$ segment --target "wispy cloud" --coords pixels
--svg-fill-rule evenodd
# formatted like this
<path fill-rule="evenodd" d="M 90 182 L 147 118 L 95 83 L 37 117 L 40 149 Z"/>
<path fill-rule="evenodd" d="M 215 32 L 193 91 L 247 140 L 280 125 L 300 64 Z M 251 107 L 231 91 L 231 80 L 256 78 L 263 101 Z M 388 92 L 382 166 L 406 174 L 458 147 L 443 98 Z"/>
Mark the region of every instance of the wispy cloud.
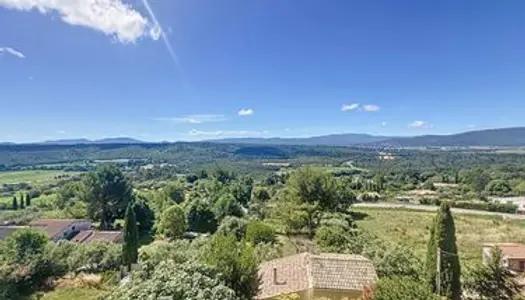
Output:
<path fill-rule="evenodd" d="M 0 6 L 15 10 L 24 11 L 28 11 L 35 10 L 43 14 L 48 14 L 57 13 L 63 22 L 75 26 L 80 26 L 92 29 L 114 38 L 121 43 L 135 43 L 139 38 L 147 37 L 157 41 L 159 37 L 159 29 L 156 21 L 152 25 L 148 19 L 135 10 L 128 4 L 121 0 L 0 0 Z"/>
<path fill-rule="evenodd" d="M 380 110 L 381 108 L 380 106 L 372 104 L 368 104 L 370 105 L 365 105 L 362 107 L 363 111 L 368 112 L 375 112 Z"/>
<path fill-rule="evenodd" d="M 57 133 L 60 134 L 64 134 L 67 132 L 64 130 L 58 130 Z"/>
<path fill-rule="evenodd" d="M 246 109 L 242 109 L 238 111 L 238 115 L 241 116 L 250 116 L 254 114 L 254 111 L 250 108 Z"/>
<path fill-rule="evenodd" d="M 350 111 L 355 110 L 359 108 L 359 103 L 355 103 L 351 104 L 343 104 L 341 110 L 344 111 Z"/>
<path fill-rule="evenodd" d="M 387 122 L 384 121 L 380 123 L 381 127 L 386 127 L 387 126 Z"/>
<path fill-rule="evenodd" d="M 473 129 L 477 127 L 477 125 L 475 124 L 470 124 L 466 127 L 469 129 Z"/>
<path fill-rule="evenodd" d="M 432 126 L 432 125 L 425 121 L 420 120 L 416 120 L 409 124 L 409 127 L 417 129 L 424 129 L 431 128 Z"/>
<path fill-rule="evenodd" d="M 226 121 L 227 117 L 223 115 L 211 114 L 196 114 L 192 115 L 187 115 L 175 117 L 167 118 L 158 118 L 155 120 L 175 123 L 198 124 L 211 122 L 215 122 Z"/>
<path fill-rule="evenodd" d="M 223 130 L 213 131 L 204 131 L 193 129 L 187 133 L 187 135 L 191 136 L 195 136 L 222 137 L 239 137 L 260 136 L 269 132 L 267 131 L 258 131 L 236 130 L 229 130 L 221 131 Z"/>
<path fill-rule="evenodd" d="M 21 59 L 23 59 L 27 57 L 22 53 L 10 47 L 0 47 L 0 54 L 6 53 L 12 55 Z M 0 0 L 0 4 L 1 2 L 3 0 Z"/>

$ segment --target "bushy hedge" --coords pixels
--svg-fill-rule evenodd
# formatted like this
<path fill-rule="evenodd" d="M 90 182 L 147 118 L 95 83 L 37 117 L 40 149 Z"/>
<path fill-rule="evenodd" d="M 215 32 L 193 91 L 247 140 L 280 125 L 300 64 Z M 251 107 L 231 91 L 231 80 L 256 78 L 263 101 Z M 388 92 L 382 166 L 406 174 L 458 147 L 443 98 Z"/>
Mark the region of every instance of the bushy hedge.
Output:
<path fill-rule="evenodd" d="M 456 208 L 478 210 L 494 212 L 507 213 L 516 213 L 517 208 L 518 208 L 515 204 L 511 203 L 486 202 L 478 201 L 446 201 L 449 202 L 451 207 Z M 439 199 L 434 199 L 424 198 L 419 201 L 420 204 L 425 205 L 434 205 L 439 206 L 443 201 Z"/>
<path fill-rule="evenodd" d="M 245 237 L 246 241 L 250 242 L 255 245 L 262 243 L 276 243 L 276 236 L 275 231 L 272 226 L 263 221 L 253 221 L 248 224 L 246 230 L 246 235 Z"/>
<path fill-rule="evenodd" d="M 462 201 L 451 201 L 450 203 L 451 207 L 458 208 L 468 209 L 481 210 L 493 212 L 510 213 L 516 213 L 517 206 L 511 203 L 484 202 Z"/>

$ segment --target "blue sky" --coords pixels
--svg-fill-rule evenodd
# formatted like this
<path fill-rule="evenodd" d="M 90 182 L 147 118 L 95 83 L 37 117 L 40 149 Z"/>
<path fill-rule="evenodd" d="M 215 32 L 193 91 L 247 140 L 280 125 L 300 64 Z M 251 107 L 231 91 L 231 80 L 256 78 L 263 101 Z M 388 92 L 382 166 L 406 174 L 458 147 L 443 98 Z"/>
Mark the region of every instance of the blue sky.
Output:
<path fill-rule="evenodd" d="M 151 141 L 197 140 L 224 137 L 257 136 L 307 136 L 346 132 L 394 135 L 444 134 L 476 129 L 525 125 L 525 1 L 422 1 L 274 0 L 148 0 L 123 1 L 119 0 L 0 0 L 0 141 L 26 142 L 53 139 L 129 136 Z"/>

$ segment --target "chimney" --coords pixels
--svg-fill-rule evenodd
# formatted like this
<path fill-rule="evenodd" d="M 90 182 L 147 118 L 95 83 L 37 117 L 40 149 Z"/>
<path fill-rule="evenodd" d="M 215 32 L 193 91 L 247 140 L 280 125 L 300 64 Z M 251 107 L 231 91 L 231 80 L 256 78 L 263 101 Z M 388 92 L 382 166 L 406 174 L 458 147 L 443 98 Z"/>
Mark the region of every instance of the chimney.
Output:
<path fill-rule="evenodd" d="M 277 269 L 275 266 L 273 269 L 273 281 L 274 285 L 285 285 L 286 283 L 286 281 L 280 282 L 278 281 L 277 276 Z"/>

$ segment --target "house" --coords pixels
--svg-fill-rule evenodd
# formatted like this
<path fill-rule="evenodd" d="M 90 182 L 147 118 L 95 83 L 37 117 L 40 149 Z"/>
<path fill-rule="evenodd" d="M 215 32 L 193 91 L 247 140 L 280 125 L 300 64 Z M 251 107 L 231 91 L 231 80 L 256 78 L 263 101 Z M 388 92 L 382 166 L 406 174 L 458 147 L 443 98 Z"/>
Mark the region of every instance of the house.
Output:
<path fill-rule="evenodd" d="M 22 226 L 13 226 L 9 225 L 11 226 L 0 226 L 0 240 L 2 240 L 8 237 L 9 235 L 18 230 L 21 228 L 25 228 Z"/>
<path fill-rule="evenodd" d="M 68 240 L 77 235 L 80 231 L 87 230 L 91 230 L 91 222 L 88 220 L 66 219 L 41 219 L 33 221 L 29 224 L 30 228 L 39 229 L 45 232 L 50 240 L 55 241 L 64 239 Z"/>
<path fill-rule="evenodd" d="M 81 231 L 70 240 L 77 243 L 105 242 L 120 243 L 123 241 L 123 232 L 119 231 L 102 231 L 86 230 Z"/>
<path fill-rule="evenodd" d="M 490 200 L 503 204 L 513 204 L 517 206 L 516 213 L 519 214 L 525 214 L 525 197 L 491 197 Z"/>
<path fill-rule="evenodd" d="M 489 262 L 493 252 L 495 248 L 500 248 L 502 255 L 502 263 L 510 270 L 517 272 L 525 272 L 525 244 L 513 243 L 491 243 L 489 244 L 484 244 L 482 248 L 482 259 L 484 264 L 487 264 Z"/>
<path fill-rule="evenodd" d="M 311 300 L 321 298 L 336 300 L 346 300 L 359 298 L 366 287 L 375 283 L 377 276 L 372 262 L 364 257 L 357 255 L 335 254 L 318 254 L 302 253 L 266 262 L 260 265 L 259 273 L 261 280 L 260 290 L 257 299 L 275 299 L 278 295 L 294 293 L 300 296 L 300 300 Z"/>

